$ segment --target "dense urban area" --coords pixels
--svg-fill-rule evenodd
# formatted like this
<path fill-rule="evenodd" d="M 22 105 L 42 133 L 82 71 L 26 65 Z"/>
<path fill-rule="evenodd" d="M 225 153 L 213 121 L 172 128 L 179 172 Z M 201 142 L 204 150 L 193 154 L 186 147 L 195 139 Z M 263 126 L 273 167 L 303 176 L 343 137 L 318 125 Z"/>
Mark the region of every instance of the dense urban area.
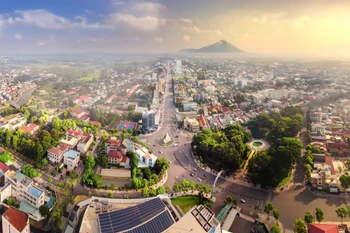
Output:
<path fill-rule="evenodd" d="M 338 61 L 305 59 L 301 62 L 296 59 L 212 57 L 179 54 L 175 56 L 158 56 L 134 55 L 97 57 L 93 56 L 78 57 L 71 55 L 31 57 L 0 56 L 0 187 L 2 223 L 15 228 L 17 232 L 92 232 L 96 233 L 121 232 L 197 232 L 270 233 L 289 232 L 348 232 L 347 224 L 350 213 L 348 194 L 350 187 L 350 105 L 349 60 Z"/>

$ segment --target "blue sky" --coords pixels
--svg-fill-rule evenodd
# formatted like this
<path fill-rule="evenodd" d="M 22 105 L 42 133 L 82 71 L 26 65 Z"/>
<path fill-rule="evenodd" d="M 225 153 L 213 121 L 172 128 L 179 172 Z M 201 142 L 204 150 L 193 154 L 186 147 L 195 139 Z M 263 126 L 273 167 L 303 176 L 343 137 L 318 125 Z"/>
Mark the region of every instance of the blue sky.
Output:
<path fill-rule="evenodd" d="M 264 53 L 312 53 L 319 52 L 324 53 L 350 50 L 350 35 L 345 29 L 350 23 L 350 2 L 345 0 L 195 0 L 83 0 L 3 0 L 0 4 L 0 52 L 27 53 L 110 52 L 114 53 L 137 52 L 174 52 L 184 48 L 200 47 L 225 39 L 244 50 L 251 52 Z"/>

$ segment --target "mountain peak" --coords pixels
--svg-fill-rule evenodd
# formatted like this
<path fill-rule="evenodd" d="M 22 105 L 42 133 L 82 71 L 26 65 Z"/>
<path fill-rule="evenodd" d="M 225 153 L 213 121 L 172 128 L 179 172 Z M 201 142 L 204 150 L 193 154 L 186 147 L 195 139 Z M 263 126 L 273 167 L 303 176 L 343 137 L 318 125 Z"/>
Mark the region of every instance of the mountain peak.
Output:
<path fill-rule="evenodd" d="M 186 49 L 180 51 L 182 52 L 203 53 L 240 53 L 244 52 L 230 43 L 225 40 L 221 40 L 217 42 L 208 46 L 203 47 L 199 49 Z"/>

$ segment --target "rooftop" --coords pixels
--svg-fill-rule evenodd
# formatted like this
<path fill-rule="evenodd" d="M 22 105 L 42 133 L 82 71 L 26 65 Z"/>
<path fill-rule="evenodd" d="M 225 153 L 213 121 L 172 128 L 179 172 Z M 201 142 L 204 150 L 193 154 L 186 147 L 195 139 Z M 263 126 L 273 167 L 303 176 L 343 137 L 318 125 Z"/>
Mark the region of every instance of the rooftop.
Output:
<path fill-rule="evenodd" d="M 42 195 L 43 191 L 32 185 L 28 187 L 28 192 L 37 198 L 38 198 Z"/>
<path fill-rule="evenodd" d="M 65 152 L 64 156 L 67 157 L 74 159 L 78 156 L 79 152 L 72 150 L 68 150 L 70 151 Z"/>
<path fill-rule="evenodd" d="M 11 225 L 15 228 L 20 232 L 24 231 L 23 230 L 26 226 L 28 222 L 28 214 L 25 213 L 12 207 L 8 208 L 3 215 L 3 217 L 7 219 Z"/>
<path fill-rule="evenodd" d="M 62 155 L 63 153 L 63 152 L 60 148 L 54 147 L 50 147 L 47 151 L 56 155 Z"/>

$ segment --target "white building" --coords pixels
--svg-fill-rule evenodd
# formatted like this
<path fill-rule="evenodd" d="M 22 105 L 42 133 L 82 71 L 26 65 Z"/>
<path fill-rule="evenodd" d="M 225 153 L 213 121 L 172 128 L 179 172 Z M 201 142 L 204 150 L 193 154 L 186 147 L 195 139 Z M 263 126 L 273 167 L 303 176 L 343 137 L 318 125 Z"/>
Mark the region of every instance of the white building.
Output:
<path fill-rule="evenodd" d="M 24 115 L 20 113 L 16 114 L 13 114 L 5 117 L 0 120 L 0 128 L 8 129 L 13 130 L 18 129 L 16 128 L 20 127 L 26 123 L 26 119 Z"/>
<path fill-rule="evenodd" d="M 180 60 L 176 60 L 175 63 L 175 73 L 180 74 L 182 74 L 182 61 Z"/>
<path fill-rule="evenodd" d="M 90 134 L 84 133 L 81 140 L 77 145 L 77 150 L 80 152 L 84 153 L 88 150 L 90 146 L 93 141 L 93 134 Z"/>
<path fill-rule="evenodd" d="M 146 148 L 145 147 L 141 147 L 135 151 L 137 156 L 138 156 L 139 162 L 138 167 L 154 167 L 155 163 L 156 163 L 157 157 Z"/>
<path fill-rule="evenodd" d="M 67 165 L 67 170 L 72 170 L 76 167 L 77 167 L 80 160 L 80 153 L 76 151 L 72 150 L 70 150 L 64 153 L 64 164 Z"/>
<path fill-rule="evenodd" d="M 62 162 L 63 158 L 64 151 L 59 148 L 55 147 L 50 147 L 47 151 L 47 158 L 51 163 L 56 164 L 60 162 Z"/>
<path fill-rule="evenodd" d="M 16 209 L 12 207 L 10 207 L 10 208 L 6 210 L 2 216 L 2 233 L 30 233 L 30 227 L 29 218 L 28 214 Z"/>

